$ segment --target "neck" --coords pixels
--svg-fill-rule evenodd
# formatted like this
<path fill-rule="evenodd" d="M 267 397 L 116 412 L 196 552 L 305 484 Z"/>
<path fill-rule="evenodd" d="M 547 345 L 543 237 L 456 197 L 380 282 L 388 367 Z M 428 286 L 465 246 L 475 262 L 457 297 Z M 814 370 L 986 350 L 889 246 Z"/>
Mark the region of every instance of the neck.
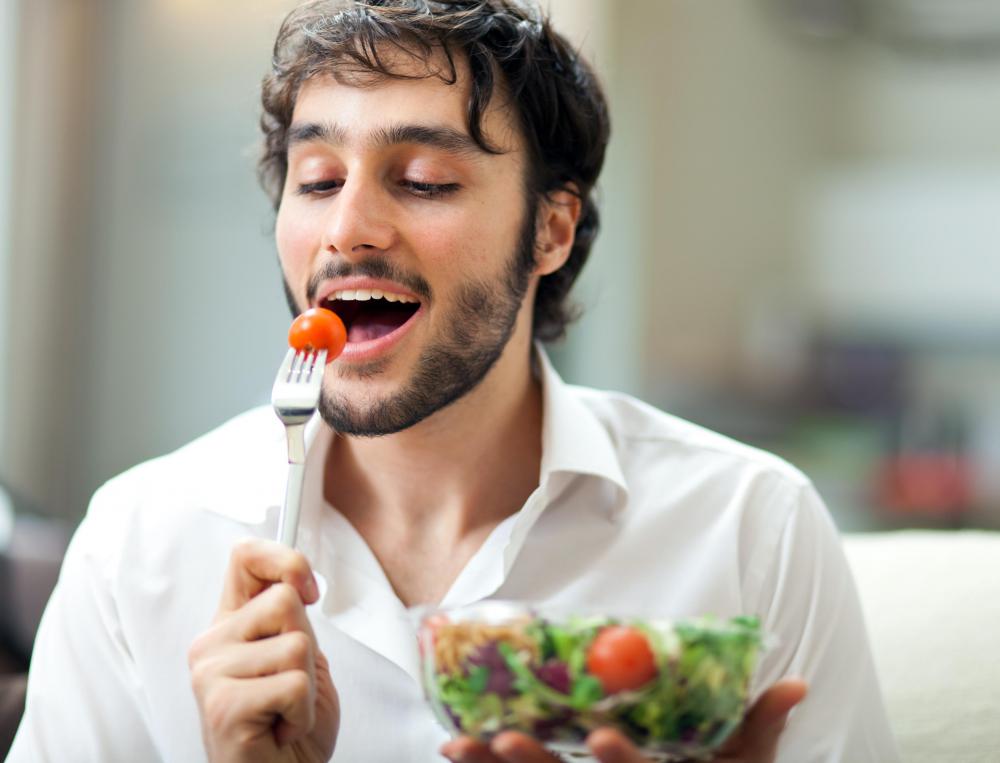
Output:
<path fill-rule="evenodd" d="M 515 347 L 513 342 L 475 390 L 411 428 L 391 435 L 373 438 L 336 437 L 331 444 L 326 463 L 325 497 L 368 538 L 392 534 L 400 542 L 415 542 L 432 535 L 438 542 L 456 544 L 487 531 L 521 507 L 538 483 L 541 454 L 542 401 L 540 384 L 530 372 L 530 346 Z"/>

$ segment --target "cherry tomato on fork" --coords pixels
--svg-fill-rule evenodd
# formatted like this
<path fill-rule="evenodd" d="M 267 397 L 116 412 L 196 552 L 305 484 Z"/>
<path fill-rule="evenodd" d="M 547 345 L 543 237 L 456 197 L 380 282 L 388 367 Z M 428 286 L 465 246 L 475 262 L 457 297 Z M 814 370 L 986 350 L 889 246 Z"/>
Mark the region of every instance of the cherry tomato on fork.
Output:
<path fill-rule="evenodd" d="M 335 359 L 342 351 L 346 343 L 347 337 L 345 326 L 339 317 L 333 311 L 323 308 L 312 308 L 305 311 L 294 320 L 289 331 L 288 340 L 291 347 L 297 351 L 305 351 L 309 352 L 327 350 L 327 364 Z"/>

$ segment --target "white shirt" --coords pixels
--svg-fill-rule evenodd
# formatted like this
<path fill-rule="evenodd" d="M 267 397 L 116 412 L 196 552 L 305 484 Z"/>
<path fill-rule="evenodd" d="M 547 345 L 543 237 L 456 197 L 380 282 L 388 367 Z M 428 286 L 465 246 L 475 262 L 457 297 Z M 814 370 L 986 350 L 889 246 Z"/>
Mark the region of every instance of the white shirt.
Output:
<path fill-rule="evenodd" d="M 754 682 L 754 695 L 785 675 L 803 676 L 811 686 L 808 698 L 794 711 L 779 748 L 781 763 L 832 761 L 890 763 L 898 759 L 886 719 L 855 588 L 833 524 L 809 481 L 782 460 L 670 416 L 628 397 L 563 384 L 542 353 L 543 447 L 539 486 L 520 510 L 497 526 L 448 590 L 443 605 L 463 605 L 488 597 L 537 602 L 559 608 L 671 617 L 705 613 L 758 615 L 777 644 L 764 658 Z M 231 546 L 246 535 L 274 538 L 287 468 L 284 429 L 268 407 L 242 415 L 174 453 L 138 466 L 102 486 L 75 536 L 39 631 L 30 673 L 26 710 L 9 761 L 204 761 L 199 719 L 186 660 L 188 647 L 214 618 Z M 363 763 L 441 760 L 436 752 L 447 738 L 421 697 L 414 632 L 409 617 L 372 552 L 350 523 L 322 498 L 322 471 L 332 432 L 317 417 L 310 425 L 299 547 L 313 563 L 323 595 L 308 612 L 339 694 L 343 713 L 334 761 Z"/>

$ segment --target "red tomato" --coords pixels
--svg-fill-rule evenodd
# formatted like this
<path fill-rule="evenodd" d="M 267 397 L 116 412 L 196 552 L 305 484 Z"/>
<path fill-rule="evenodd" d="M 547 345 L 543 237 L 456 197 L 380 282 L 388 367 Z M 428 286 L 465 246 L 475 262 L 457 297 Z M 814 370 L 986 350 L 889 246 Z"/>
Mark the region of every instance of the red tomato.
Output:
<path fill-rule="evenodd" d="M 342 351 L 346 343 L 347 335 L 343 322 L 333 311 L 323 308 L 310 308 L 300 315 L 293 321 L 288 335 L 289 345 L 297 351 L 305 351 L 310 352 L 327 349 L 327 364 L 335 359 Z"/>
<path fill-rule="evenodd" d="M 621 626 L 609 626 L 600 630 L 587 652 L 587 671 L 600 680 L 606 694 L 612 694 L 625 690 L 638 689 L 657 676 L 658 672 L 653 651 L 645 634 L 636 628 Z"/>

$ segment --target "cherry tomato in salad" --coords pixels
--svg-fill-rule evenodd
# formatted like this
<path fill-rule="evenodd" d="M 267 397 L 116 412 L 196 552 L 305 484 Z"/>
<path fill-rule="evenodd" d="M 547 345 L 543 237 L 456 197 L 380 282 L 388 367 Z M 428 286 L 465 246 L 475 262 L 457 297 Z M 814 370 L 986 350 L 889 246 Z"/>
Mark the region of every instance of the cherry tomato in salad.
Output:
<path fill-rule="evenodd" d="M 333 311 L 323 308 L 311 308 L 299 315 L 292 323 L 288 337 L 289 345 L 297 351 L 305 351 L 310 352 L 327 349 L 326 363 L 332 362 L 342 351 L 347 341 L 346 330 L 342 321 Z"/>
<path fill-rule="evenodd" d="M 586 664 L 588 672 L 599 680 L 606 694 L 612 694 L 622 691 L 640 688 L 654 678 L 658 672 L 653 651 L 645 634 L 636 628 L 623 626 L 608 626 L 600 630 L 588 649 Z"/>

